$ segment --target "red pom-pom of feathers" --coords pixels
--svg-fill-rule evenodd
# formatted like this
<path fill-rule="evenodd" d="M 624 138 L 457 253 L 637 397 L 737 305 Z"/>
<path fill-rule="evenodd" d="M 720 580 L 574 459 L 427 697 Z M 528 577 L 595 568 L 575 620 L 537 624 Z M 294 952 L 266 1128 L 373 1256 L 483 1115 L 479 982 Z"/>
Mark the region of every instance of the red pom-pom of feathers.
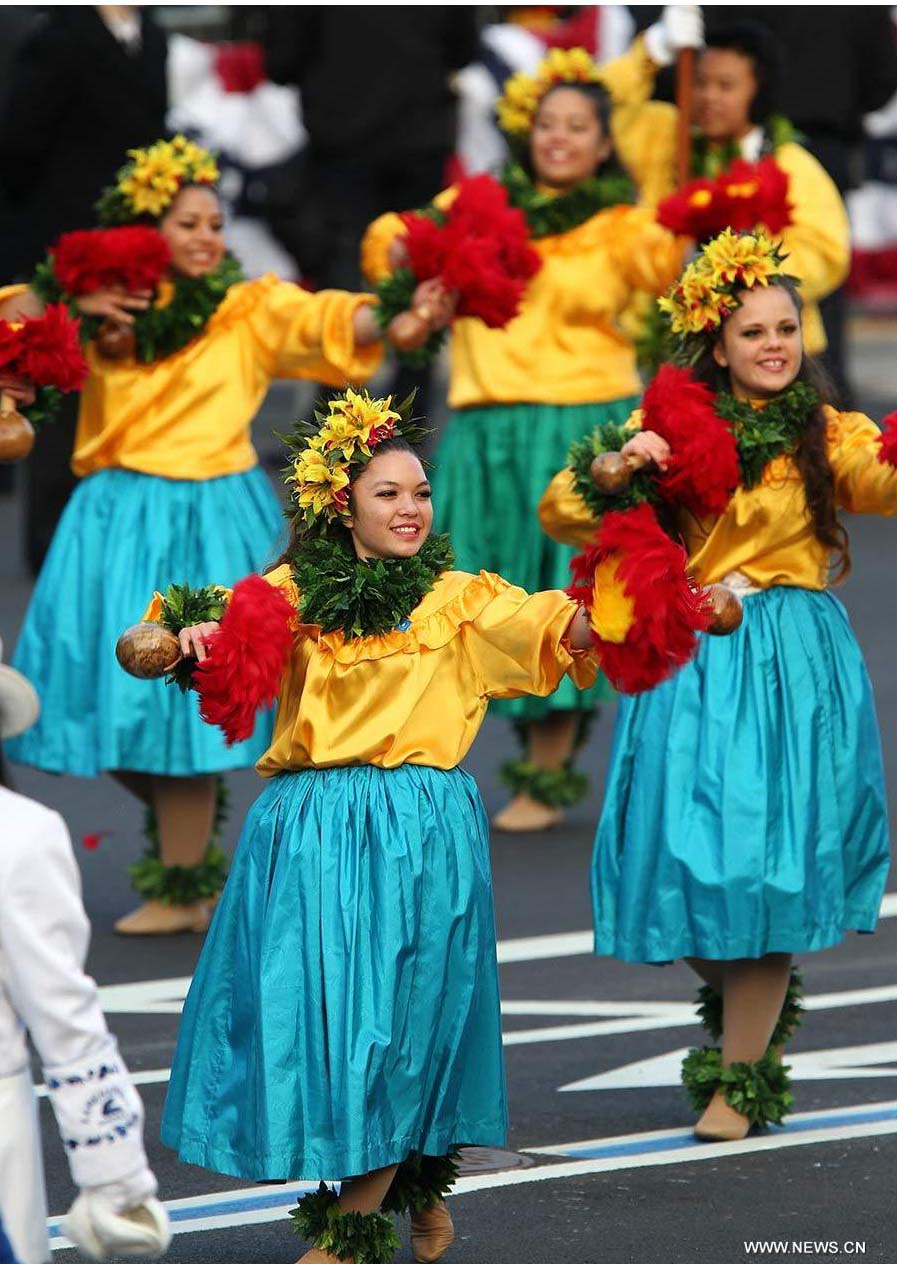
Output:
<path fill-rule="evenodd" d="M 713 391 L 695 378 L 690 370 L 663 364 L 647 389 L 643 399 L 643 429 L 656 432 L 670 444 L 671 456 L 669 468 L 655 479 L 656 490 L 665 502 L 684 506 L 698 516 L 723 513 L 740 480 L 737 445 L 728 424 L 715 413 Z"/>
<path fill-rule="evenodd" d="M 704 593 L 688 578 L 686 551 L 663 531 L 651 506 L 644 503 L 631 510 L 604 514 L 593 542 L 570 563 L 574 581 L 567 593 L 590 609 L 593 598 L 593 577 L 596 566 L 610 555 L 620 555 L 616 573 L 634 603 L 633 623 L 623 643 L 607 642 L 592 631 L 601 659 L 601 668 L 615 688 L 626 694 L 640 693 L 656 686 L 693 658 L 697 648 L 696 632 L 707 630 L 711 618 Z"/>
<path fill-rule="evenodd" d="M 406 233 L 403 239 L 412 271 L 419 282 L 439 276 L 447 289 L 458 293 L 457 316 L 478 317 L 490 328 L 504 327 L 517 313 L 527 282 L 541 267 L 541 259 L 531 245 L 524 212 L 509 205 L 506 189 L 492 176 L 484 174 L 461 180 L 456 197 L 447 210 L 445 224 L 438 224 L 429 216 L 406 212 L 402 217 Z"/>
<path fill-rule="evenodd" d="M 154 289 L 168 268 L 171 258 L 169 246 L 159 231 L 151 226 L 134 225 L 107 229 L 79 230 L 63 234 L 51 251 L 55 276 L 66 293 L 77 296 L 86 295 L 102 289 L 118 286 L 130 291 Z"/>
<path fill-rule="evenodd" d="M 253 732 L 257 710 L 275 703 L 293 643 L 292 622 L 295 611 L 282 592 L 258 576 L 251 576 L 237 583 L 218 632 L 211 641 L 208 657 L 196 667 L 193 680 L 200 697 L 200 714 L 205 721 L 222 728 L 228 745 L 247 739 Z"/>

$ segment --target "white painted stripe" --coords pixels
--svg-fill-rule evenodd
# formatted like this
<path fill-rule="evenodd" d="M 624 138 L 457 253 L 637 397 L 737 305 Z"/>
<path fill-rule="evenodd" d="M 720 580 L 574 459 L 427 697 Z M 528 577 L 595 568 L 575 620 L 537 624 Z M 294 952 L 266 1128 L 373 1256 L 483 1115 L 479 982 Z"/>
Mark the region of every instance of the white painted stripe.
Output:
<path fill-rule="evenodd" d="M 533 937 L 499 941 L 497 945 L 498 963 L 504 964 L 591 954 L 593 950 L 594 936 L 591 930 L 574 932 L 542 935 Z"/>
<path fill-rule="evenodd" d="M 897 1041 L 846 1047 L 839 1047 L 789 1054 L 787 1059 L 792 1081 L 809 1080 L 880 1078 L 897 1076 Z M 558 1092 L 571 1092 L 669 1087 L 681 1084 L 681 1064 L 688 1050 L 679 1048 L 645 1059 L 627 1063 L 559 1087 Z"/>
<path fill-rule="evenodd" d="M 191 981 L 189 975 L 160 980 L 150 980 L 126 984 L 106 985 L 99 988 L 101 1002 L 106 1013 L 180 1013 Z M 591 954 L 593 950 L 593 934 L 591 929 L 499 941 L 497 945 L 498 964 L 510 964 L 540 960 L 549 960 Z M 890 892 L 883 897 L 880 912 L 881 919 L 897 916 L 897 892 Z M 625 1009 L 617 1009 L 617 1013 L 626 1013 Z"/>
<path fill-rule="evenodd" d="M 844 1115 L 844 1123 L 812 1130 L 789 1131 L 788 1126 L 771 1134 L 735 1142 L 694 1144 L 690 1134 L 677 1130 L 601 1138 L 592 1143 L 580 1142 L 566 1149 L 591 1145 L 619 1145 L 629 1141 L 647 1143 L 668 1137 L 672 1140 L 681 1137 L 682 1144 L 676 1148 L 599 1158 L 584 1159 L 461 1178 L 450 1193 L 457 1196 L 516 1185 L 578 1178 L 610 1171 L 698 1162 L 808 1145 L 847 1141 L 897 1133 L 897 1118 L 875 1122 L 850 1122 L 851 1118 L 865 1111 L 880 1111 L 895 1103 L 869 1103 L 863 1106 L 834 1111 L 820 1111 L 791 1117 L 794 1122 Z M 292 1183 L 279 1189 L 284 1199 L 281 1205 L 217 1213 L 214 1208 L 228 1202 L 239 1205 L 241 1198 L 250 1201 L 262 1192 L 259 1187 L 166 1202 L 168 1210 L 209 1207 L 211 1215 L 172 1223 L 174 1235 L 274 1222 L 286 1218 L 297 1195 L 309 1187 L 309 1183 Z M 58 1236 L 51 1243 L 53 1251 L 69 1249 L 71 1244 Z M 53 1217 L 49 1223 L 51 1227 L 58 1225 L 62 1217 Z M 561 1148 L 556 1146 L 548 1153 L 557 1153 Z"/>
<path fill-rule="evenodd" d="M 508 1016 L 558 1016 L 609 1015 L 603 1021 L 546 1026 L 503 1032 L 503 1045 L 508 1046 L 553 1042 L 697 1025 L 695 1007 L 692 1003 L 641 1001 L 567 1001 L 520 1000 L 501 1002 L 502 1013 Z M 812 1011 L 897 1001 L 897 985 L 809 996 L 804 999 L 807 1010 Z M 133 1072 L 131 1078 L 136 1085 L 166 1084 L 170 1077 L 170 1067 L 152 1070 Z M 37 1096 L 46 1096 L 46 1087 L 42 1085 L 36 1087 Z"/>

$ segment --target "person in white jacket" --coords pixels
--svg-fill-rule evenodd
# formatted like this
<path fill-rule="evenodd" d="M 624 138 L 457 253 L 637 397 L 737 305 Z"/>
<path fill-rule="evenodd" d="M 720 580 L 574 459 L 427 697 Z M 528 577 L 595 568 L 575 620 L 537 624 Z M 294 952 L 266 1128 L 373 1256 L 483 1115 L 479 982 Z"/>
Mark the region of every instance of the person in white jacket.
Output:
<path fill-rule="evenodd" d="M 62 1226 L 64 1234 L 86 1254 L 102 1261 L 117 1256 L 157 1256 L 165 1252 L 171 1237 L 166 1212 L 156 1198 L 157 1182 L 147 1162 L 143 1144 L 143 1106 L 103 1016 L 95 982 L 83 972 L 90 928 L 80 895 L 80 876 L 65 823 L 58 814 L 0 784 L 0 1120 L 0 1261 L 11 1252 L 16 1264 L 43 1264 L 50 1259 L 46 1198 L 35 1100 L 26 1035 L 27 1030 L 42 1064 L 45 1081 L 78 1194 Z M 38 697 L 24 676 L 3 664 L 0 643 L 0 739 L 22 732 L 36 721 L 39 711 Z"/>

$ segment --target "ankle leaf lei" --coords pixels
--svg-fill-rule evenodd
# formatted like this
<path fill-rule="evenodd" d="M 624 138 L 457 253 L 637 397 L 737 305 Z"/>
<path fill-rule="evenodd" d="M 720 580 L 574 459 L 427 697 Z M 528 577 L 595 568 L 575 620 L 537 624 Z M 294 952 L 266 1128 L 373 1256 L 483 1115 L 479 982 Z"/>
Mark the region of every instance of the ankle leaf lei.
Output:
<path fill-rule="evenodd" d="M 523 211 L 533 239 L 562 234 L 575 228 L 606 208 L 636 201 L 633 183 L 623 172 L 615 170 L 595 175 L 584 181 L 568 192 L 556 195 L 540 191 L 521 163 L 510 161 L 501 172 L 500 179 L 507 191 L 511 205 Z"/>
<path fill-rule="evenodd" d="M 803 998 L 803 978 L 797 967 L 792 967 L 782 1008 L 769 1042 L 770 1047 L 783 1047 L 801 1024 L 804 1011 Z M 699 987 L 697 1012 L 701 1023 L 715 1042 L 721 1040 L 723 1029 L 723 1009 L 722 996 L 707 984 Z"/>
<path fill-rule="evenodd" d="M 185 905 L 213 897 L 224 887 L 228 872 L 227 857 L 217 844 L 228 815 L 228 793 L 225 779 L 219 775 L 216 779 L 216 799 L 212 830 L 208 847 L 202 861 L 197 866 L 165 866 L 161 859 L 158 821 L 153 808 L 146 810 L 144 830 L 147 841 L 147 847 L 142 857 L 128 868 L 134 890 L 147 900 L 157 900 L 167 905 Z"/>
<path fill-rule="evenodd" d="M 737 1062 L 723 1067 L 721 1049 L 706 1047 L 689 1051 L 682 1065 L 682 1080 L 694 1109 L 702 1112 L 719 1087 L 727 1104 L 750 1121 L 750 1125 L 781 1124 L 793 1106 L 788 1067 L 779 1062 L 771 1048 L 755 1063 Z"/>
<path fill-rule="evenodd" d="M 382 1212 L 400 1215 L 407 1213 L 414 1215 L 435 1208 L 450 1191 L 458 1177 L 460 1168 L 460 1151 L 454 1147 L 446 1156 L 433 1156 L 413 1152 L 399 1165 L 392 1183 L 381 1205 Z"/>
<path fill-rule="evenodd" d="M 148 364 L 171 356 L 201 335 L 233 285 L 245 279 L 241 266 L 233 256 L 226 255 L 216 270 L 204 276 L 195 278 L 178 276 L 165 288 L 166 296 L 170 292 L 170 301 L 158 301 L 146 310 L 135 313 L 136 361 Z M 81 336 L 85 341 L 95 338 L 103 319 L 87 316 L 79 312 L 71 296 L 64 292 L 53 270 L 52 257 L 37 267 L 31 286 L 46 303 L 65 301 L 81 322 Z"/>
<path fill-rule="evenodd" d="M 303 622 L 319 626 L 325 632 L 342 631 L 346 639 L 383 635 L 405 623 L 423 598 L 434 586 L 441 573 L 451 568 L 455 556 L 447 535 L 429 537 L 417 554 L 411 557 L 372 559 L 358 559 L 347 542 L 327 537 L 308 540 L 292 560 L 292 571 L 300 596 L 299 615 Z"/>
<path fill-rule="evenodd" d="M 297 1233 L 317 1248 L 334 1256 L 339 1260 L 351 1260 L 356 1264 L 392 1264 L 395 1253 L 401 1245 L 392 1221 L 380 1212 L 363 1213 L 341 1211 L 336 1193 L 322 1181 L 317 1191 L 306 1194 L 299 1199 L 297 1207 L 289 1212 Z"/>

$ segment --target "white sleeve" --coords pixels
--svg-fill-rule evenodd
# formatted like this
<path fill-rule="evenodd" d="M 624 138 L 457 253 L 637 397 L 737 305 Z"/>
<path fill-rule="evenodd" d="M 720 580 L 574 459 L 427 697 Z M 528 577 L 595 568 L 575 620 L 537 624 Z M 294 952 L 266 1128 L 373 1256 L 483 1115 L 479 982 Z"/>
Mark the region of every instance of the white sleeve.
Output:
<path fill-rule="evenodd" d="M 142 1138 L 143 1106 L 105 1022 L 95 982 L 82 970 L 89 940 L 89 925 L 81 900 L 79 875 L 65 824 L 57 814 L 30 804 L 33 809 L 20 819 L 3 846 L 9 849 L 4 857 L 0 927 L 0 952 L 6 989 L 37 1050 L 75 1183 L 86 1188 L 122 1179 L 147 1168 Z"/>
<path fill-rule="evenodd" d="M 65 824 L 57 814 L 36 805 L 38 811 L 14 823 L 11 836 L 4 839 L 5 856 L 0 925 L 0 948 L 7 990 L 16 1011 L 28 1029 L 43 1065 L 51 1066 L 78 1060 L 102 1048 L 110 1039 L 98 997 L 96 983 L 82 971 L 89 941 L 89 924 L 80 897 L 80 877 Z"/>

